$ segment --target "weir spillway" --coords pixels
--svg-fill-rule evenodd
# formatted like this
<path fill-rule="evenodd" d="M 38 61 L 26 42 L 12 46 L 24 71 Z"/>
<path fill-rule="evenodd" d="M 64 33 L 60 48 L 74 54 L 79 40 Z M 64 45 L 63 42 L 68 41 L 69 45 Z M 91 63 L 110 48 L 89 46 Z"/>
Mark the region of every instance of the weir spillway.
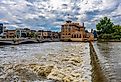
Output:
<path fill-rule="evenodd" d="M 14 81 L 21 81 L 42 82 L 40 81 L 49 82 L 53 82 L 57 81 L 61 82 L 66 81 L 73 82 L 77 81 L 78 82 L 107 82 L 107 78 L 106 80 L 104 73 L 102 71 L 98 56 L 97 55 L 94 48 L 93 44 L 91 44 L 87 42 L 53 42 L 49 43 L 47 42 L 45 43 L 29 44 L 13 45 L 9 45 L 1 46 L 0 49 L 0 64 L 1 62 L 0 69 L 0 82 L 9 81 L 7 82 Z"/>

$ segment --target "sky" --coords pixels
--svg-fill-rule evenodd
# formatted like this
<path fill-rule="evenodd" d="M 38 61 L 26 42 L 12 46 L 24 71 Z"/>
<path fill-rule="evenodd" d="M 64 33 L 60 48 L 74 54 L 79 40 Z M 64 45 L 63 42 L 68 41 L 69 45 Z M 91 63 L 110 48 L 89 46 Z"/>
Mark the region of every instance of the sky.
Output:
<path fill-rule="evenodd" d="M 67 20 L 69 19 L 73 21 L 74 22 L 79 22 L 80 24 L 84 23 L 86 28 L 89 29 L 95 29 L 96 25 L 102 17 L 106 16 L 110 18 L 114 24 L 118 24 L 121 25 L 121 0 L 0 0 L 0 23 L 4 23 L 4 25 L 8 27 L 25 28 L 29 28 L 38 30 L 39 29 L 56 31 L 60 31 L 61 25 L 62 24 Z M 69 17 L 68 15 L 69 13 Z"/>

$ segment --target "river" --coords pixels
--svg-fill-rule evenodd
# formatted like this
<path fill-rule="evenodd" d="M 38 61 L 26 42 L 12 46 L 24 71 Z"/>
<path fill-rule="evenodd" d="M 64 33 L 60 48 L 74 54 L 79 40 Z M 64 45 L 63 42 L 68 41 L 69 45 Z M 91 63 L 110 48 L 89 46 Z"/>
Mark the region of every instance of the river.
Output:
<path fill-rule="evenodd" d="M 91 61 L 90 58 L 89 43 L 76 42 L 70 43 L 72 42 L 49 42 L 51 43 L 46 43 L 30 44 L 12 45 L 0 46 L 0 82 L 41 82 L 56 82 L 53 80 L 59 80 L 63 79 L 64 82 L 91 82 L 92 77 L 91 76 L 91 70 L 92 68 L 90 64 Z M 47 76 L 42 78 L 40 76 Z M 44 72 L 42 71 L 43 69 L 44 71 Z"/>
<path fill-rule="evenodd" d="M 99 59 L 99 61 L 101 65 L 101 67 L 103 71 L 109 82 L 121 82 L 121 42 L 106 42 L 98 43 L 100 42 L 95 42 L 94 45 L 95 48 Z"/>

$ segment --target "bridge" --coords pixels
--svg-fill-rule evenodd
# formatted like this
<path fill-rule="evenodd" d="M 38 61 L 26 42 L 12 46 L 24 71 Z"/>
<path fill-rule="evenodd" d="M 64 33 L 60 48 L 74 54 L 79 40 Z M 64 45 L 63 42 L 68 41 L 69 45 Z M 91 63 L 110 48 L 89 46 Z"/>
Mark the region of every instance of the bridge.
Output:
<path fill-rule="evenodd" d="M 10 39 L 6 38 L 8 39 L 0 39 L 0 44 L 14 44 L 12 45 L 18 44 L 31 43 L 39 43 L 46 42 L 59 41 L 59 39 L 49 39 L 51 38 L 44 39 L 40 39 L 36 38 L 38 39 L 33 38 L 27 39 L 29 38 L 13 38 L 15 39 L 9 38 Z"/>

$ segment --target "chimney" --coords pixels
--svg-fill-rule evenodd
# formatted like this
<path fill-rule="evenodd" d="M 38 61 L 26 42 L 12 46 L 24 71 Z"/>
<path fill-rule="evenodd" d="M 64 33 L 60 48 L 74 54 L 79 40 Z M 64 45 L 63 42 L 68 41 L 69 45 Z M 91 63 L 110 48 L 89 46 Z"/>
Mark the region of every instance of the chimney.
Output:
<path fill-rule="evenodd" d="M 84 24 L 83 22 L 83 26 L 84 28 Z"/>

